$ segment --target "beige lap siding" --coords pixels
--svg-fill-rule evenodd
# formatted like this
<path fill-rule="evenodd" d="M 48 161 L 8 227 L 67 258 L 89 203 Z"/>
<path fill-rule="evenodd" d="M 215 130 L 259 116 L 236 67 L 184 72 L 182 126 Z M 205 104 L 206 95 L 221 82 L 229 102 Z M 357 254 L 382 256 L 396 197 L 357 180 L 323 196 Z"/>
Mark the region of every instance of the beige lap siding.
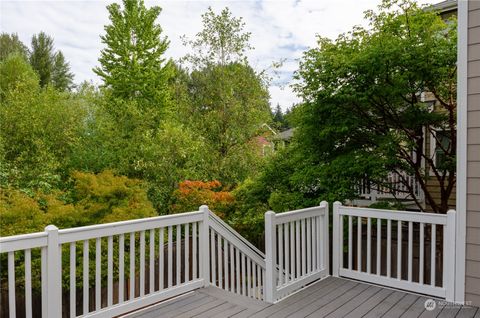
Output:
<path fill-rule="evenodd" d="M 480 0 L 470 0 L 469 5 L 468 30 L 468 109 L 467 152 L 467 210 L 466 257 L 466 262 L 465 299 L 472 302 L 475 306 L 480 306 Z"/>

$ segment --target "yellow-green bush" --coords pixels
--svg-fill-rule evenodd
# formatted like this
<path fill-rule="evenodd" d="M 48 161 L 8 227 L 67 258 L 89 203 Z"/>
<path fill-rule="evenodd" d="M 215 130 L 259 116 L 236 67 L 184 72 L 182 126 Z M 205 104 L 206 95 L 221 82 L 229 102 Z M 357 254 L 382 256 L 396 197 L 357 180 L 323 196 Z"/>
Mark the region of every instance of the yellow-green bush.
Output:
<path fill-rule="evenodd" d="M 71 175 L 75 186 L 71 191 L 55 191 L 50 193 L 36 192 L 30 195 L 14 188 L 2 188 L 0 195 L 0 236 L 7 236 L 41 231 L 49 224 L 53 224 L 60 228 L 66 228 L 119 221 L 148 217 L 156 215 L 154 208 L 148 199 L 143 184 L 138 180 L 128 178 L 124 176 L 115 176 L 110 170 L 97 174 L 75 172 Z M 71 203 L 65 202 L 65 198 L 70 198 Z"/>

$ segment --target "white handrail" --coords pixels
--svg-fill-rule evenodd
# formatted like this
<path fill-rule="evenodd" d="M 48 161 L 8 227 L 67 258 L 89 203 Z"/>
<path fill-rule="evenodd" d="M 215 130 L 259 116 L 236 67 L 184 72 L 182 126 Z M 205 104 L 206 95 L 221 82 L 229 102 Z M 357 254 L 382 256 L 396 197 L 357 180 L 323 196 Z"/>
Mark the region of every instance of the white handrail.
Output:
<path fill-rule="evenodd" d="M 264 260 L 265 258 L 265 254 L 256 247 L 249 241 L 236 231 L 219 217 L 214 213 L 210 211 L 210 218 L 220 226 L 221 226 L 233 236 L 237 238 L 239 240 L 245 245 L 245 249 L 248 249 L 257 254 L 260 258 Z"/>
<path fill-rule="evenodd" d="M 329 241 L 328 202 L 322 201 L 319 207 L 314 207 L 277 214 L 269 210 L 265 215 L 266 274 L 266 301 L 272 303 L 276 302 L 312 282 L 327 276 L 329 269 Z"/>
<path fill-rule="evenodd" d="M 260 300 L 264 300 L 265 292 L 265 258 L 264 254 L 232 228 L 212 212 L 209 215 L 210 237 L 210 257 L 211 273 L 210 283 L 220 288 L 241 295 L 253 298 Z"/>
<path fill-rule="evenodd" d="M 52 225 L 47 226 L 43 232 L 0 238 L 0 253 L 8 253 L 8 289 L 10 318 L 15 316 L 16 292 L 16 274 L 20 260 L 25 263 L 25 309 L 27 317 L 32 316 L 32 281 L 40 278 L 32 277 L 32 268 L 38 264 L 39 256 L 32 250 L 41 249 L 41 278 L 42 317 L 60 317 L 62 310 L 62 263 L 66 262 L 70 275 L 70 317 L 78 317 L 76 305 L 77 284 L 83 282 L 83 306 L 82 317 L 112 317 L 162 300 L 188 291 L 208 285 L 205 262 L 208 264 L 208 245 L 204 239 L 209 230 L 208 223 L 209 211 L 201 208 L 199 211 L 81 227 L 61 230 Z M 95 289 L 95 309 L 90 312 L 89 293 Z M 101 302 L 102 292 L 107 287 L 108 304 L 103 308 Z M 114 278 L 114 248 L 117 254 L 118 278 Z M 118 297 L 114 303 L 113 288 L 114 282 L 119 284 Z M 83 279 L 77 279 L 76 268 L 80 264 L 83 268 Z M 123 287 L 128 280 L 131 285 L 127 294 Z M 94 286 L 90 286 L 92 269 L 94 273 Z M 93 270 L 89 264 L 93 255 L 95 265 Z M 107 273 L 107 285 L 102 279 L 102 273 Z M 108 253 L 108 261 L 102 254 L 102 249 Z M 128 257 L 130 257 L 128 272 L 125 267 Z M 77 254 L 78 242 L 83 246 L 78 252 L 82 252 Z M 175 253 L 176 267 L 172 268 Z M 164 282 L 164 275 L 169 275 Z M 135 283 L 139 277 L 139 285 Z M 91 256 L 91 250 L 96 250 Z M 130 278 L 124 277 L 130 273 Z M 77 261 L 77 257 L 84 260 Z M 168 266 L 164 267 L 164 260 Z M 157 266 L 154 258 L 158 260 Z"/>
<path fill-rule="evenodd" d="M 333 276 L 342 276 L 420 293 L 446 298 L 447 301 L 453 301 L 454 288 L 455 230 L 455 211 L 451 210 L 446 214 L 423 213 L 403 211 L 381 210 L 341 206 L 341 202 L 335 202 L 333 214 L 333 249 L 332 254 Z M 443 253 L 443 266 L 440 277 L 437 273 L 437 259 L 438 245 Z M 414 280 L 413 276 L 414 264 L 413 254 L 418 254 L 418 279 Z M 382 243 L 386 244 L 386 255 L 382 255 Z M 425 265 L 429 265 L 430 273 L 424 273 Z M 418 240 L 414 235 L 414 230 L 418 229 Z M 441 286 L 437 286 L 437 278 L 441 278 Z M 357 245 L 353 244 L 356 235 Z M 408 246 L 403 247 L 405 240 Z M 377 222 L 375 226 L 371 226 L 373 222 Z M 438 238 L 443 236 L 443 241 Z M 397 248 L 392 248 L 395 243 Z M 344 259 L 348 260 L 345 265 Z"/>

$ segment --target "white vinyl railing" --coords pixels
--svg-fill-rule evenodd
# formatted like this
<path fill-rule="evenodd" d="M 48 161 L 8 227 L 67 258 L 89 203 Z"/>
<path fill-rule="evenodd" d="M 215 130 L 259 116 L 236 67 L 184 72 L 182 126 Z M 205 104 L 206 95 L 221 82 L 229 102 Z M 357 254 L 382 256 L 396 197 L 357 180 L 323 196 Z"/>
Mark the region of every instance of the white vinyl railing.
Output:
<path fill-rule="evenodd" d="M 275 303 L 316 280 L 326 277 L 329 272 L 329 214 L 328 203 L 324 201 L 319 206 L 277 214 L 270 211 L 265 214 L 265 255 L 204 206 L 194 212 L 60 230 L 50 224 L 44 232 L 0 238 L 0 273 L 2 279 L 8 279 L 0 285 L 3 294 L 7 290 L 8 301 L 2 301 L 3 313 L 7 302 L 9 317 L 23 316 L 32 317 L 33 311 L 41 310 L 42 317 L 113 317 L 195 289 L 211 285 L 239 295 Z M 455 211 L 449 211 L 447 215 L 347 207 L 335 202 L 333 214 L 332 270 L 333 276 L 342 276 L 453 300 L 454 269 Z M 41 306 L 32 296 L 32 291 L 41 290 Z"/>
<path fill-rule="evenodd" d="M 358 187 L 358 195 L 362 198 L 368 199 L 373 202 L 375 202 L 379 199 L 396 199 L 405 200 L 412 199 L 412 192 L 420 202 L 424 202 L 424 196 L 423 191 L 416 177 L 405 172 L 395 173 L 397 172 L 389 172 L 381 186 L 375 184 L 366 178 L 361 181 Z"/>
<path fill-rule="evenodd" d="M 328 213 L 328 203 L 323 201 L 320 206 L 277 214 L 271 211 L 265 213 L 266 269 L 266 302 L 275 302 L 287 296 L 293 292 L 314 281 L 328 275 L 329 254 L 328 249 L 329 244 L 328 231 L 329 224 Z"/>
<path fill-rule="evenodd" d="M 213 285 L 236 294 L 260 300 L 266 300 L 266 260 L 264 254 L 209 210 L 207 206 L 203 206 L 194 212 L 60 230 L 53 225 L 47 226 L 44 232 L 0 238 L 0 255 L 7 265 L 0 268 L 2 277 L 8 279 L 8 283 L 0 286 L 8 295 L 8 308 L 2 308 L 12 318 L 18 315 L 29 317 L 40 308 L 42 317 L 113 317 L 198 288 Z M 292 212 L 295 218 L 289 218 L 288 221 L 308 219 L 315 223 L 313 214 Z M 291 272 L 288 279 L 296 282 L 309 275 L 303 272 L 302 276 Z M 41 306 L 31 298 L 34 290 L 41 290 Z M 288 213 L 278 219 L 286 223 Z M 308 269 L 313 273 L 317 267 Z"/>
<path fill-rule="evenodd" d="M 41 248 L 41 308 L 43 317 L 62 317 L 62 279 L 68 277 L 69 303 L 69 311 L 67 315 L 71 317 L 112 317 L 136 309 L 208 284 L 203 275 L 207 255 L 202 240 L 205 230 L 205 221 L 209 216 L 208 209 L 201 211 L 106 224 L 59 230 L 53 225 L 47 226 L 44 233 L 40 233 L 0 238 L 0 253 L 8 253 L 8 279 L 9 317 L 16 317 L 16 302 L 15 257 L 18 256 L 18 265 L 25 265 L 25 317 L 32 317 L 32 303 L 32 287 L 31 278 L 32 268 L 31 249 Z M 61 271 L 66 264 L 68 271 Z M 117 290 L 114 294 L 114 284 Z"/>
<path fill-rule="evenodd" d="M 265 275 L 265 255 L 213 213 L 210 213 L 210 280 L 211 284 L 225 290 L 241 295 L 264 301 Z"/>
<path fill-rule="evenodd" d="M 451 210 L 445 215 L 440 214 L 358 208 L 342 206 L 339 202 L 335 202 L 333 210 L 333 231 L 332 272 L 334 276 L 342 276 L 420 293 L 446 298 L 447 301 L 453 301 L 454 293 L 455 227 L 455 211 Z"/>

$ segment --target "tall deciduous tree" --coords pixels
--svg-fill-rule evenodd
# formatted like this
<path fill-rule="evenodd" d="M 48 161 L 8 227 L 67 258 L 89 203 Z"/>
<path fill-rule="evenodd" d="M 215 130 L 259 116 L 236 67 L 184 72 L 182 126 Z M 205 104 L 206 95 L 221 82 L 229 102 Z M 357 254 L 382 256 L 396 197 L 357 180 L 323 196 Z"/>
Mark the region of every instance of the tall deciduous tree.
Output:
<path fill-rule="evenodd" d="M 206 66 L 213 64 L 225 65 L 234 62 L 246 62 L 245 52 L 253 48 L 249 45 L 250 33 L 244 31 L 245 24 L 242 18 L 235 18 L 228 8 L 224 8 L 218 16 L 210 6 L 205 14 L 202 15 L 203 29 L 196 36 L 194 40 L 188 40 L 184 35 L 183 40 L 184 44 L 190 46 L 194 49 L 195 53 L 186 55 L 183 59 L 187 60 L 197 67 Z"/>
<path fill-rule="evenodd" d="M 210 7 L 207 12 L 202 15 L 203 23 L 203 28 L 193 40 L 184 39 L 184 43 L 191 46 L 193 52 L 186 56 L 184 60 L 188 61 L 193 70 L 189 75 L 185 85 L 185 89 L 189 102 L 185 104 L 187 108 L 178 110 L 184 119 L 189 118 L 185 124 L 190 126 L 204 138 L 210 150 L 210 154 L 218 164 L 212 170 L 212 178 L 218 178 L 225 184 L 234 184 L 243 180 L 258 168 L 260 151 L 255 139 L 263 124 L 270 121 L 269 96 L 265 79 L 249 65 L 244 53 L 251 48 L 249 41 L 250 34 L 244 31 L 244 24 L 241 18 L 234 18 L 227 7 L 217 16 Z"/>
<path fill-rule="evenodd" d="M 112 24 L 105 26 L 106 35 L 101 36 L 102 42 L 107 46 L 102 51 L 99 59 L 100 67 L 95 67 L 94 72 L 103 79 L 105 87 L 110 89 L 114 97 L 126 100 L 135 100 L 141 104 L 153 105 L 159 108 L 164 107 L 168 97 L 168 90 L 167 83 L 172 74 L 171 67 L 167 62 L 164 55 L 169 43 L 166 37 L 162 37 L 162 28 L 156 21 L 161 11 L 161 7 L 155 6 L 147 8 L 142 0 L 123 0 L 123 8 L 118 4 L 112 4 L 107 7 Z"/>
<path fill-rule="evenodd" d="M 333 41 L 323 38 L 318 38 L 318 47 L 305 52 L 297 76 L 300 81 L 296 88 L 303 98 L 303 105 L 297 109 L 298 128 L 295 134 L 306 161 L 315 166 L 315 173 L 308 173 L 310 184 L 318 189 L 323 187 L 343 198 L 354 195 L 355 183 L 367 175 L 375 184 L 384 185 L 383 181 L 387 173 L 404 171 L 416 177 L 425 195 L 426 202 L 434 212 L 446 213 L 455 183 L 455 170 L 456 128 L 455 124 L 456 100 L 456 23 L 447 23 L 435 12 L 421 8 L 409 0 L 396 1 L 384 1 L 379 7 L 379 13 L 367 12 L 370 28 L 357 27 Z M 442 142 L 435 134 L 431 134 L 431 142 L 437 142 L 443 150 L 441 163 L 425 150 L 425 136 L 440 128 L 450 141 Z M 402 178 L 401 182 L 421 209 L 423 209 L 408 178 Z M 434 107 L 422 101 L 422 92 L 427 92 L 437 98 Z M 435 180 L 440 191 L 440 199 L 436 198 L 427 184 L 427 180 Z"/>

